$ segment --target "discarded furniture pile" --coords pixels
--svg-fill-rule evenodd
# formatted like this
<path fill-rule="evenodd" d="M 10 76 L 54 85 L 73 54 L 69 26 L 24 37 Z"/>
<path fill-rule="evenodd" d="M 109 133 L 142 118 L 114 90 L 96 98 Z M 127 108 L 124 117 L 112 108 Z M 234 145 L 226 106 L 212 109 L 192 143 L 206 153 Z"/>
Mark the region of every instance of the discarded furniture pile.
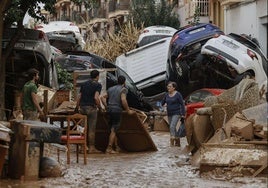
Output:
<path fill-rule="evenodd" d="M 230 179 L 237 176 L 255 176 L 268 173 L 267 164 L 267 153 L 268 149 L 267 136 L 267 102 L 260 98 L 258 85 L 251 79 L 243 79 L 239 84 L 227 90 L 220 95 L 207 98 L 205 102 L 205 107 L 197 110 L 195 114 L 191 115 L 186 121 L 187 141 L 188 142 L 187 151 L 193 154 L 191 163 L 199 167 L 202 175 L 209 174 L 215 178 L 224 178 Z"/>

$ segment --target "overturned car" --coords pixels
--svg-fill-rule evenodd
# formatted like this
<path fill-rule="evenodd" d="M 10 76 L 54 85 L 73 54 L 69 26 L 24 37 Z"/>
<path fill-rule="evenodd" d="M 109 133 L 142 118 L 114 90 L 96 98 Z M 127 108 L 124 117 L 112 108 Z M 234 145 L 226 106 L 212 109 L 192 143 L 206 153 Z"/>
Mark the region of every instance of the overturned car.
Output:
<path fill-rule="evenodd" d="M 267 59 L 258 45 L 255 41 L 253 41 L 248 37 L 244 35 L 239 35 L 232 33 L 228 35 L 222 35 L 216 38 L 210 39 L 202 48 L 201 52 L 202 56 L 200 60 L 201 60 L 202 67 L 206 67 L 210 74 L 208 75 L 210 80 L 218 81 L 213 78 L 221 76 L 222 84 L 234 85 L 240 82 L 242 78 L 249 77 L 253 77 L 258 84 L 260 88 L 264 88 L 267 92 Z"/>
<path fill-rule="evenodd" d="M 167 63 L 166 81 L 176 81 L 179 90 L 182 94 L 185 97 L 192 92 L 198 89 L 206 87 L 212 87 L 217 88 L 217 86 L 209 86 L 205 84 L 204 77 L 204 73 L 197 65 L 199 61 L 199 56 L 202 46 L 210 39 L 225 33 L 218 28 L 218 27 L 212 24 L 208 23 L 203 23 L 190 26 L 184 27 L 184 29 L 180 30 L 173 35 L 170 45 L 169 50 L 169 55 Z"/>

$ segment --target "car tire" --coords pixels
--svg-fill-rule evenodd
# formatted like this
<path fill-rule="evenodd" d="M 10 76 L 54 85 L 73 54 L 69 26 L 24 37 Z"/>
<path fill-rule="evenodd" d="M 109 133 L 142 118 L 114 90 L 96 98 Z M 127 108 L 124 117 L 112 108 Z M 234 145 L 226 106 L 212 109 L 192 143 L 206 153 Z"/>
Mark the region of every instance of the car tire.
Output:
<path fill-rule="evenodd" d="M 177 76 L 177 77 L 179 80 L 188 81 L 189 79 L 189 68 L 186 61 L 182 61 L 180 62 L 176 62 L 175 67 L 176 72 Z"/>

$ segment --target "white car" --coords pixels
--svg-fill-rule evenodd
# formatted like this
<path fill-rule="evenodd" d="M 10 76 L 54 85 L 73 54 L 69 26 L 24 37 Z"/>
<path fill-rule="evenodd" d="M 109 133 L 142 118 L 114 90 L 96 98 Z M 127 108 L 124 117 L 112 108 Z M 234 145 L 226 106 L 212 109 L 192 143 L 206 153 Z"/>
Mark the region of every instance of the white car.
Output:
<path fill-rule="evenodd" d="M 70 31 L 74 33 L 75 34 L 75 38 L 79 41 L 78 42 L 82 49 L 84 48 L 85 44 L 85 42 L 82 35 L 81 34 L 79 28 L 73 22 L 67 21 L 53 21 L 46 24 L 41 24 L 36 26 L 35 29 L 40 30 L 46 33 L 57 33 L 55 32 L 61 33 L 62 31 L 62 33 Z"/>
<path fill-rule="evenodd" d="M 257 43 L 253 42 L 248 36 L 244 35 L 239 35 L 232 33 L 228 35 L 220 35 L 219 37 L 208 40 L 201 50 L 201 54 L 207 57 L 211 63 L 209 63 L 210 68 L 215 70 L 218 74 L 223 76 L 237 83 L 242 79 L 247 76 L 254 77 L 260 88 L 264 87 L 267 92 L 267 59 L 260 48 Z"/>
<path fill-rule="evenodd" d="M 166 26 L 162 26 L 158 25 L 156 26 L 152 26 L 144 28 L 144 29 L 140 35 L 137 42 L 137 47 L 140 47 L 148 44 L 161 39 L 168 37 L 172 37 L 173 35 L 177 30 L 174 28 Z"/>

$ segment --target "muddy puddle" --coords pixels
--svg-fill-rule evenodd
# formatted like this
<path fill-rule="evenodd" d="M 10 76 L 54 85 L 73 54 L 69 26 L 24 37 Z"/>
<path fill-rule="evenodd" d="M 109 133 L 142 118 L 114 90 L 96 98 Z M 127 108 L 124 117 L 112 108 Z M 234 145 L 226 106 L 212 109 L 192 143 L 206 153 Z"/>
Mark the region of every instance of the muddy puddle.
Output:
<path fill-rule="evenodd" d="M 66 165 L 66 155 L 61 151 L 60 158 L 60 163 L 62 167 L 64 176 L 57 178 L 43 178 L 37 181 L 30 181 L 8 180 L 4 179 L 0 180 L 0 188 L 11 188 L 15 187 L 26 188 L 79 188 L 89 187 L 106 188 L 123 188 L 127 187 L 134 188 L 146 187 L 181 188 L 232 188 L 236 187 L 247 188 L 267 188 L 267 178 L 261 177 L 256 178 L 242 177 L 235 177 L 230 180 L 226 180 L 223 178 L 219 180 L 211 178 L 213 176 L 200 177 L 198 169 L 190 165 L 189 161 L 192 157 L 187 154 L 183 154 L 182 149 L 175 147 L 169 147 L 169 132 L 150 132 L 151 136 L 157 147 L 158 151 L 154 152 L 125 153 L 113 154 L 92 154 L 88 155 L 88 164 L 84 166 L 83 162 L 82 153 L 80 156 L 80 163 L 76 164 L 76 156 L 71 156 L 71 165 Z M 47 155 L 56 159 L 57 159 L 56 150 L 52 147 Z M 182 138 L 182 148 L 186 145 L 186 139 Z"/>

